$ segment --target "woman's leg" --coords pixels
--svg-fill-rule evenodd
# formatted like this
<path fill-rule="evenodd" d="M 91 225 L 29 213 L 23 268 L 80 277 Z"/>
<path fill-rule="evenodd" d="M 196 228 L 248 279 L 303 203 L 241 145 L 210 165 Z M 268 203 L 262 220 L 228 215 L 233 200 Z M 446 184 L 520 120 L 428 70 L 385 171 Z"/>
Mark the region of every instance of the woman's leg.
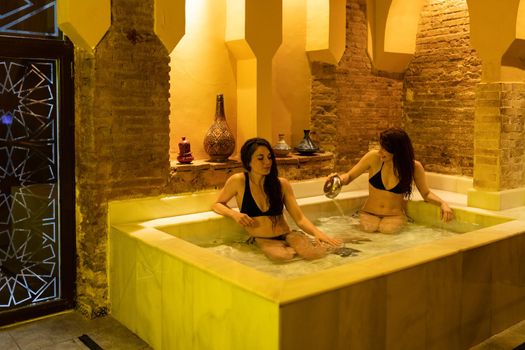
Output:
<path fill-rule="evenodd" d="M 303 233 L 298 231 L 293 230 L 288 234 L 286 236 L 286 241 L 297 253 L 300 256 L 306 260 L 312 260 L 324 257 L 327 253 L 327 249 L 321 245 L 316 245 L 311 241 L 307 235 Z"/>
<path fill-rule="evenodd" d="M 381 221 L 381 218 L 372 214 L 367 213 L 363 211 L 360 211 L 359 214 L 360 226 L 361 230 L 371 233 L 379 230 L 379 225 Z"/>
<path fill-rule="evenodd" d="M 405 225 L 407 221 L 407 217 L 404 215 L 397 215 L 395 216 L 388 216 L 381 219 L 379 226 L 379 230 L 381 233 L 388 234 L 394 234 L 399 232 Z"/>
<path fill-rule="evenodd" d="M 282 240 L 269 239 L 263 238 L 254 238 L 257 245 L 266 256 L 271 260 L 281 262 L 287 261 L 292 259 L 296 256 L 296 251 L 291 247 L 287 245 L 286 241 Z"/>

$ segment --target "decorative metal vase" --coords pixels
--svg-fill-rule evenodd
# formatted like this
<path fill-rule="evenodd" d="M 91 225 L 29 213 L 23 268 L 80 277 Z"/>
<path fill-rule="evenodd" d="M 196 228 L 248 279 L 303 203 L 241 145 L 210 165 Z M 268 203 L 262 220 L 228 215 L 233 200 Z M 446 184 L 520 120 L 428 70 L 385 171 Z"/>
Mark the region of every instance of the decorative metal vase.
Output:
<path fill-rule="evenodd" d="M 295 151 L 303 155 L 310 155 L 314 153 L 319 152 L 319 147 L 314 143 L 310 137 L 310 130 L 304 130 L 304 136 L 300 143 L 295 147 Z"/>
<path fill-rule="evenodd" d="M 224 110 L 224 99 L 222 94 L 218 94 L 216 100 L 216 109 L 214 122 L 206 133 L 204 140 L 204 148 L 206 152 L 210 157 L 209 161 L 214 162 L 226 162 L 234 151 L 235 147 L 235 140 L 226 120 Z"/>
<path fill-rule="evenodd" d="M 326 181 L 323 189 L 326 197 L 333 199 L 334 198 L 340 193 L 342 186 L 342 181 L 341 179 L 337 174 Z"/>
<path fill-rule="evenodd" d="M 178 162 L 184 164 L 189 164 L 195 159 L 192 155 L 190 142 L 185 138 L 187 137 L 182 137 L 182 139 L 178 144 L 179 150 L 179 154 L 177 158 Z"/>
<path fill-rule="evenodd" d="M 291 148 L 286 142 L 284 138 L 285 136 L 284 134 L 280 134 L 278 135 L 279 139 L 278 142 L 272 147 L 276 157 L 285 157 L 290 153 L 291 149 Z"/>

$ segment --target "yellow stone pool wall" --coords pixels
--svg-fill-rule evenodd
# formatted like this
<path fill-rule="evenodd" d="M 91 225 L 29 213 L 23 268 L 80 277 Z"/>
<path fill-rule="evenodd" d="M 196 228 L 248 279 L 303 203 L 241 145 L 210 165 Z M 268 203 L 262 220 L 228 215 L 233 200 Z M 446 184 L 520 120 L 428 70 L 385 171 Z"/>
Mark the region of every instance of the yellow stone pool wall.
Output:
<path fill-rule="evenodd" d="M 285 280 L 276 278 L 191 244 L 161 230 L 166 226 L 187 225 L 199 217 L 216 230 L 229 230 L 232 222 L 213 213 L 201 213 L 213 201 L 214 193 L 207 192 L 176 197 L 121 201 L 110 204 L 110 295 L 112 315 L 156 349 L 445 349 L 465 349 L 525 318 L 525 263 L 521 257 L 525 254 L 525 222 L 513 220 L 471 232 L 377 257 L 336 267 L 309 275 Z M 294 184 L 301 205 L 307 213 L 322 213 L 328 202 L 317 195 L 323 181 L 309 181 Z M 364 177 L 340 195 L 345 202 L 359 205 L 366 194 Z M 463 217 L 492 223 L 508 219 L 495 215 L 482 215 L 479 210 L 454 208 Z"/>

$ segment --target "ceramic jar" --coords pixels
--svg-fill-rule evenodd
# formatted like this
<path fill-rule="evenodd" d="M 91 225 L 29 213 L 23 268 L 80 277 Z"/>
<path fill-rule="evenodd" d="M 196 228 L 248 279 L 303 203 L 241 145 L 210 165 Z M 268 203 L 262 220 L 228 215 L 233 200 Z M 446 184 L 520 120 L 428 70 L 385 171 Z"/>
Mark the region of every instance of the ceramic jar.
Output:
<path fill-rule="evenodd" d="M 179 154 L 177 158 L 178 162 L 184 164 L 189 164 L 195 159 L 192 155 L 190 142 L 185 138 L 187 137 L 182 137 L 182 139 L 178 144 L 179 150 Z"/>
<path fill-rule="evenodd" d="M 279 139 L 278 142 L 272 147 L 276 157 L 285 157 L 290 153 L 291 149 L 291 147 L 286 143 L 284 134 L 280 134 L 278 135 Z"/>
<path fill-rule="evenodd" d="M 310 130 L 305 129 L 307 130 L 304 130 L 304 136 L 300 143 L 295 147 L 295 151 L 303 155 L 309 155 L 314 153 L 319 152 L 319 148 L 313 141 L 310 137 Z"/>

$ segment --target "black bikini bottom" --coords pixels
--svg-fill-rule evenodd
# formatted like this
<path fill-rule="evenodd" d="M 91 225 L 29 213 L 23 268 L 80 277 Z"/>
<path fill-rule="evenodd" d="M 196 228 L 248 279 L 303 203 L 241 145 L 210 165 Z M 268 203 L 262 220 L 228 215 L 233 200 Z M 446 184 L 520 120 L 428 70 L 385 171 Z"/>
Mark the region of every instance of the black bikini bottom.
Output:
<path fill-rule="evenodd" d="M 259 237 L 251 236 L 247 239 L 246 243 L 249 244 L 255 244 L 255 239 L 257 238 L 270 239 L 274 240 L 285 241 L 286 240 L 286 236 L 290 233 L 294 231 L 293 230 L 292 231 L 273 237 Z"/>

